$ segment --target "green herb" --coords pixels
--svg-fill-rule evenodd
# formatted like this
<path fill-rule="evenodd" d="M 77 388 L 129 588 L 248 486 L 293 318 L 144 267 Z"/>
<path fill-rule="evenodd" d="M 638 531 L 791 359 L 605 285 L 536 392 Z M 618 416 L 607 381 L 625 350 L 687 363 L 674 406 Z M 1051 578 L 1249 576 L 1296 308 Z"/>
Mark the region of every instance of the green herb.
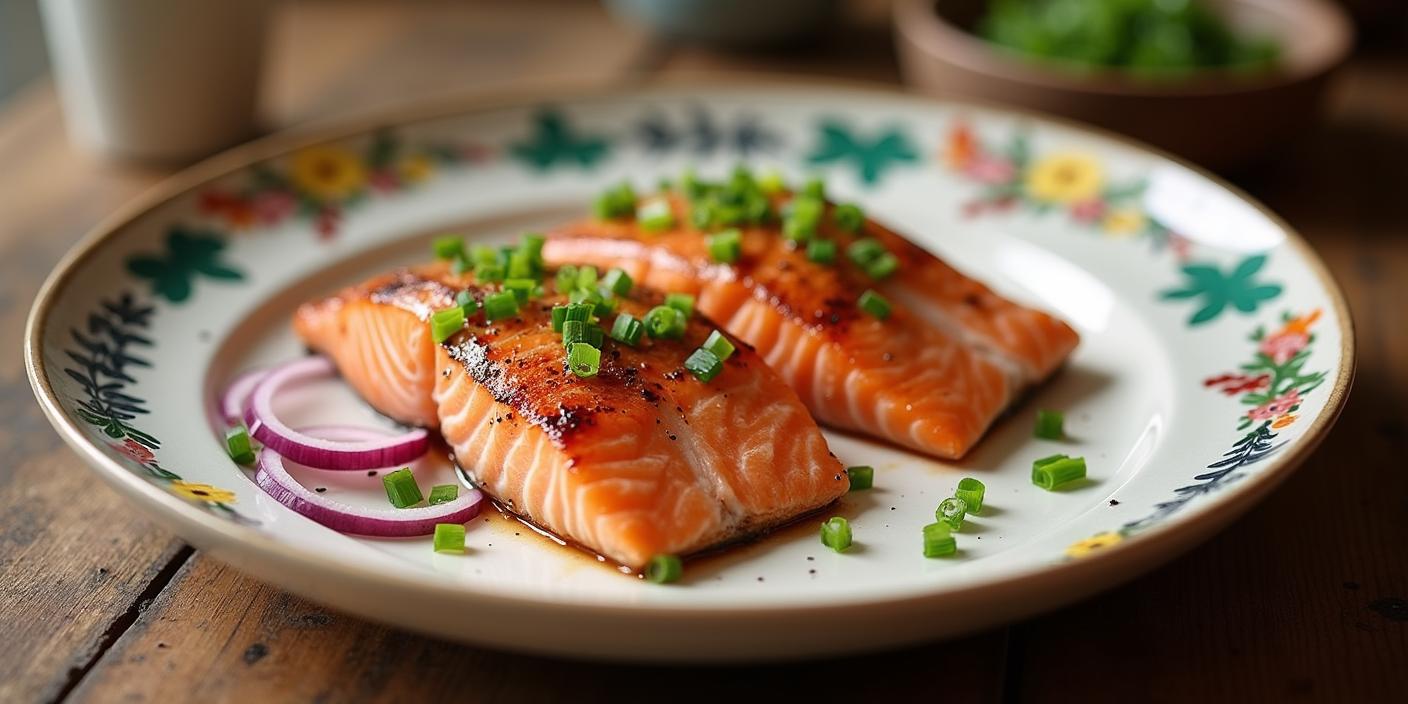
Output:
<path fill-rule="evenodd" d="M 586 378 L 596 376 L 599 370 L 601 354 L 601 350 L 584 342 L 576 342 L 570 347 L 567 358 L 569 367 L 576 376 Z"/>
<path fill-rule="evenodd" d="M 465 549 L 466 530 L 464 524 L 437 524 L 434 531 L 433 546 L 434 551 L 438 553 L 463 553 Z"/>
<path fill-rule="evenodd" d="M 601 219 L 611 219 L 628 217 L 634 212 L 636 205 L 636 195 L 630 183 L 624 182 L 606 190 L 594 201 L 593 208 L 595 215 Z"/>
<path fill-rule="evenodd" d="M 955 497 L 965 502 L 969 511 L 975 514 L 981 513 L 985 491 L 985 485 L 979 480 L 972 478 L 963 478 L 959 482 L 955 493 Z"/>
<path fill-rule="evenodd" d="M 245 426 L 242 424 L 231 428 L 227 431 L 225 437 L 228 455 L 238 464 L 245 465 L 252 464 L 256 459 L 251 438 Z"/>
<path fill-rule="evenodd" d="M 664 304 L 669 307 L 677 310 L 687 318 L 693 315 L 695 301 L 695 297 L 691 295 L 682 293 L 669 293 L 665 299 Z"/>
<path fill-rule="evenodd" d="M 556 290 L 560 293 L 568 293 L 576 288 L 576 284 L 578 275 L 578 268 L 573 265 L 563 265 L 556 271 Z"/>
<path fill-rule="evenodd" d="M 436 258 L 449 261 L 463 259 L 465 256 L 464 241 L 459 237 L 455 236 L 444 236 L 435 239 L 432 243 L 432 249 Z"/>
<path fill-rule="evenodd" d="M 602 279 L 602 288 L 614 295 L 619 296 L 624 296 L 630 293 L 633 287 L 633 282 L 631 278 L 624 270 L 617 268 L 613 268 L 607 272 L 606 276 Z"/>
<path fill-rule="evenodd" d="M 636 346 L 644 333 L 644 325 L 630 314 L 622 313 L 615 319 L 610 332 L 610 338 L 629 346 Z"/>
<path fill-rule="evenodd" d="M 943 523 L 934 523 L 923 527 L 923 555 L 928 558 L 951 556 L 957 552 L 956 541 L 952 535 L 950 527 Z"/>
<path fill-rule="evenodd" d="M 836 256 L 837 246 L 835 242 L 830 240 L 814 239 L 809 242 L 807 246 L 807 257 L 810 261 L 821 264 L 828 265 L 833 264 Z"/>
<path fill-rule="evenodd" d="M 963 499 L 955 498 L 948 498 L 941 502 L 935 512 L 936 518 L 939 522 L 946 524 L 953 530 L 960 530 L 966 517 L 967 505 Z"/>
<path fill-rule="evenodd" d="M 594 266 L 589 265 L 578 268 L 576 282 L 570 289 L 589 291 L 596 289 L 598 281 L 598 269 Z"/>
<path fill-rule="evenodd" d="M 825 183 L 823 179 L 819 177 L 812 177 L 805 182 L 801 190 L 802 194 L 809 198 L 820 200 L 825 199 Z"/>
<path fill-rule="evenodd" d="M 1048 491 L 1052 491 L 1085 478 L 1087 469 L 1085 459 L 1081 457 L 1072 458 L 1061 455 L 1036 461 L 1033 465 L 1032 480 L 1034 484 Z"/>
<path fill-rule="evenodd" d="M 558 332 L 562 332 L 568 310 L 568 306 L 564 305 L 555 305 L 551 310 L 551 323 L 553 331 Z"/>
<path fill-rule="evenodd" d="M 674 216 L 668 201 L 663 199 L 655 199 L 640 204 L 637 209 L 636 216 L 642 229 L 652 232 L 664 231 L 674 226 L 675 222 Z"/>
<path fill-rule="evenodd" d="M 658 584 L 662 584 L 676 582 L 682 577 L 683 571 L 681 559 L 673 555 L 664 554 L 653 556 L 647 565 L 644 574 L 645 578 L 649 581 Z"/>
<path fill-rule="evenodd" d="M 397 508 L 407 508 L 418 504 L 424 499 L 421 492 L 410 469 L 406 467 L 383 475 L 382 481 L 390 503 Z"/>
<path fill-rule="evenodd" d="M 1061 411 L 1044 410 L 1038 410 L 1034 432 L 1034 437 L 1051 440 L 1061 440 L 1064 436 L 1064 416 Z"/>
<path fill-rule="evenodd" d="M 514 296 L 518 304 L 525 304 L 538 290 L 538 285 L 536 279 L 526 278 L 510 278 L 505 281 L 503 285 L 505 291 L 511 292 Z"/>
<path fill-rule="evenodd" d="M 842 517 L 831 517 L 822 523 L 820 534 L 822 543 L 837 552 L 843 552 L 852 545 L 852 532 L 848 521 Z"/>
<path fill-rule="evenodd" d="M 434 312 L 430 317 L 430 326 L 433 340 L 437 343 L 442 343 L 464 327 L 466 320 L 464 307 L 456 306 Z"/>
<path fill-rule="evenodd" d="M 856 233 L 860 231 L 864 223 L 864 214 L 861 208 L 854 204 L 838 204 L 833 208 L 832 217 L 838 228 L 851 233 Z"/>
<path fill-rule="evenodd" d="M 727 338 L 724 334 L 717 330 L 713 330 L 700 347 L 712 353 L 720 360 L 726 360 L 731 357 L 735 350 L 735 346 Z"/>
<path fill-rule="evenodd" d="M 484 300 L 483 304 L 486 322 L 491 323 L 516 316 L 519 312 L 518 297 L 511 291 L 502 291 L 487 296 Z"/>
<path fill-rule="evenodd" d="M 851 491 L 864 490 L 872 488 L 874 472 L 873 468 L 869 466 L 853 466 L 846 469 L 847 474 L 849 478 Z"/>
<path fill-rule="evenodd" d="M 764 194 L 770 196 L 778 195 L 786 189 L 786 184 L 784 179 L 780 172 L 773 170 L 764 174 L 758 180 L 757 184 L 760 191 Z"/>
<path fill-rule="evenodd" d="M 458 497 L 459 486 L 452 484 L 433 486 L 428 498 L 428 505 L 432 506 L 456 500 Z"/>
<path fill-rule="evenodd" d="M 896 271 L 899 266 L 899 261 L 892 253 L 884 252 L 867 263 L 863 267 L 868 276 L 874 279 L 879 280 L 885 279 Z"/>
<path fill-rule="evenodd" d="M 872 316 L 880 320 L 884 320 L 888 318 L 891 313 L 891 307 L 888 301 L 878 293 L 871 289 L 867 289 L 858 299 L 858 304 L 861 309 Z"/>
<path fill-rule="evenodd" d="M 685 361 L 684 367 L 701 381 L 707 383 L 717 376 L 722 371 L 723 365 L 722 360 L 709 350 L 700 348 L 693 351 Z"/>
<path fill-rule="evenodd" d="M 470 291 L 466 290 L 459 292 L 456 296 L 456 304 L 463 310 L 466 320 L 478 311 L 479 305 L 478 301 L 474 298 Z"/>
<path fill-rule="evenodd" d="M 864 268 L 870 263 L 888 251 L 878 240 L 871 238 L 860 238 L 847 247 L 847 257 L 859 267 Z"/>
<path fill-rule="evenodd" d="M 477 280 L 484 283 L 499 283 L 505 280 L 506 276 L 506 271 L 504 266 L 497 264 L 487 264 L 474 266 L 474 273 Z"/>
<path fill-rule="evenodd" d="M 816 236 L 825 204 L 819 199 L 810 197 L 800 196 L 789 203 L 788 207 L 783 220 L 783 234 L 786 239 L 796 242 L 804 242 Z"/>
<path fill-rule="evenodd" d="M 741 255 L 741 232 L 734 227 L 706 237 L 706 243 L 712 259 L 717 262 L 724 263 L 735 263 Z"/>

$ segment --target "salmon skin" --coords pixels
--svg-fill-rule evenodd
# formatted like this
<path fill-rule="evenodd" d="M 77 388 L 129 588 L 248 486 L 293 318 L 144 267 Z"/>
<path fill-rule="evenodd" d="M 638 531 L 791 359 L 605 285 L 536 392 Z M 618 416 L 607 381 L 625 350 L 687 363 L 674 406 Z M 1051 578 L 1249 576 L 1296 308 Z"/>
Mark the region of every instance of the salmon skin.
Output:
<path fill-rule="evenodd" d="M 1023 391 L 1051 376 L 1077 345 L 1079 337 L 1071 327 L 1052 316 L 1006 299 L 890 230 L 866 218 L 852 233 L 836 224 L 834 204 L 827 203 L 816 238 L 834 241 L 838 250 L 832 265 L 810 261 L 805 248 L 783 238 L 777 219 L 741 227 L 741 253 L 733 263 L 717 263 L 711 255 L 706 232 L 691 225 L 690 203 L 675 192 L 660 197 L 670 206 L 676 224 L 647 231 L 634 219 L 593 219 L 567 225 L 551 232 L 543 254 L 548 263 L 620 267 L 648 287 L 697 295 L 698 310 L 750 345 L 785 379 L 821 423 L 881 438 L 941 458 L 960 459 Z M 847 257 L 848 246 L 863 237 L 875 240 L 896 257 L 899 268 L 879 281 Z M 858 295 L 872 288 L 893 304 L 890 316 L 882 321 L 858 308 Z M 771 196 L 777 211 L 785 211 L 790 194 Z"/>
<path fill-rule="evenodd" d="M 777 374 L 741 341 L 719 375 L 706 384 L 684 370 L 683 361 L 713 330 L 695 315 L 681 340 L 642 338 L 636 348 L 606 340 L 597 376 L 581 379 L 566 369 L 561 334 L 552 330 L 551 309 L 568 297 L 550 292 L 523 305 L 518 316 L 490 324 L 474 315 L 462 331 L 437 345 L 426 322 L 432 312 L 453 306 L 457 292 L 466 290 L 479 299 L 499 286 L 474 284 L 472 275 L 457 276 L 441 265 L 383 275 L 326 299 L 303 304 L 295 314 L 294 329 L 308 346 L 329 356 L 352 387 L 379 411 L 405 422 L 439 430 L 471 479 L 508 509 L 553 532 L 628 567 L 640 569 L 658 554 L 684 555 L 769 529 L 830 503 L 849 489 L 848 477 L 800 400 Z M 642 319 L 654 301 L 620 297 L 620 310 Z"/>

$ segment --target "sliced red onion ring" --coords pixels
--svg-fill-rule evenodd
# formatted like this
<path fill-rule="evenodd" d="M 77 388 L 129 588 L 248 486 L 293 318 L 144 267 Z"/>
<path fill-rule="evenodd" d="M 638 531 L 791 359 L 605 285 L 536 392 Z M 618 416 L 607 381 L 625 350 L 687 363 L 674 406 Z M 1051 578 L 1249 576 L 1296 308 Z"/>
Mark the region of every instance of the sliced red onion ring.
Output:
<path fill-rule="evenodd" d="M 475 488 L 462 493 L 455 500 L 438 505 L 403 509 L 354 507 L 313 492 L 297 482 L 286 470 L 283 457 L 266 446 L 259 454 L 258 468 L 255 478 L 257 484 L 279 503 L 316 522 L 343 533 L 383 537 L 409 537 L 433 534 L 438 523 L 466 523 L 477 516 L 483 505 L 483 493 Z"/>
<path fill-rule="evenodd" d="M 245 372 L 236 377 L 226 388 L 219 400 L 219 408 L 225 422 L 230 425 L 234 425 L 244 422 L 246 408 L 250 397 L 255 388 L 268 374 L 268 370 L 258 369 Z"/>
<path fill-rule="evenodd" d="M 429 447 L 429 435 L 424 429 L 416 429 L 393 437 L 369 438 L 352 442 L 323 439 L 293 429 L 279 419 L 273 409 L 273 400 L 280 390 L 289 384 L 315 378 L 330 377 L 336 372 L 332 363 L 324 357 L 308 357 L 273 368 L 255 387 L 244 415 L 250 434 L 263 445 L 299 464 L 321 469 L 344 470 L 360 470 L 388 467 L 406 463 L 423 455 Z"/>

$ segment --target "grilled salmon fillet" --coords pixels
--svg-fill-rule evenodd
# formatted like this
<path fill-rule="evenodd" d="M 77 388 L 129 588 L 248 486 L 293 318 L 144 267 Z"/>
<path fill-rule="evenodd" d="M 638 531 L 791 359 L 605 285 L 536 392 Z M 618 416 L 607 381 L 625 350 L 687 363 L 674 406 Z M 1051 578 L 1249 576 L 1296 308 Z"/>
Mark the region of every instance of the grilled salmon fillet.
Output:
<path fill-rule="evenodd" d="M 960 458 L 977 442 L 994 420 L 1027 389 L 1050 376 L 1077 346 L 1078 336 L 1070 326 L 1050 315 L 1009 301 L 888 229 L 866 218 L 853 233 L 837 225 L 829 202 L 816 237 L 838 243 L 834 264 L 811 262 L 804 249 L 783 237 L 777 222 L 741 227 L 741 254 L 733 263 L 717 263 L 711 255 L 705 232 L 690 225 L 690 205 L 676 193 L 662 197 L 674 213 L 674 226 L 647 231 L 634 219 L 593 219 L 566 225 L 551 233 L 543 254 L 549 264 L 583 264 L 621 268 L 648 287 L 697 295 L 699 311 L 751 345 L 789 384 L 821 423 L 878 437 L 941 458 Z M 899 268 L 881 281 L 872 278 L 846 256 L 848 246 L 862 237 L 876 240 L 898 259 Z M 893 305 L 890 316 L 882 320 L 859 309 L 856 298 L 867 289 L 877 290 Z M 773 204 L 784 210 L 791 194 L 775 195 Z"/>
<path fill-rule="evenodd" d="M 462 331 L 437 345 L 425 322 L 433 311 L 453 306 L 457 292 L 468 290 L 479 299 L 499 287 L 475 285 L 472 275 L 457 276 L 441 265 L 384 275 L 298 308 L 293 325 L 306 345 L 331 357 L 347 382 L 380 412 L 407 423 L 439 430 L 475 483 L 512 511 L 565 538 L 637 570 L 658 554 L 687 554 L 770 528 L 830 503 L 850 488 L 845 472 L 793 390 L 751 350 L 739 343 L 719 375 L 706 384 L 683 370 L 683 361 L 713 330 L 696 316 L 680 340 L 642 339 L 636 347 L 607 342 L 596 377 L 580 378 L 565 369 L 562 336 L 551 328 L 551 308 L 567 298 L 550 292 L 525 304 L 517 317 L 488 324 L 474 315 Z M 643 318 L 653 301 L 622 297 L 619 310 Z"/>

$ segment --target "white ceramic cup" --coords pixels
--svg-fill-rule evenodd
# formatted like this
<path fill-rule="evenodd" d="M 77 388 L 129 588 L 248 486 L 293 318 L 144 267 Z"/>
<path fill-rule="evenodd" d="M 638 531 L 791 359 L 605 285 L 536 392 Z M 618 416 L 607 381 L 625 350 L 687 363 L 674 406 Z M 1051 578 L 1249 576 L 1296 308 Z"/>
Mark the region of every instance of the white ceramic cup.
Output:
<path fill-rule="evenodd" d="M 109 156 L 150 161 L 180 162 L 193 161 L 255 134 L 258 88 L 270 0 L 42 0 L 42 12 L 52 61 L 70 137 L 75 143 Z"/>

